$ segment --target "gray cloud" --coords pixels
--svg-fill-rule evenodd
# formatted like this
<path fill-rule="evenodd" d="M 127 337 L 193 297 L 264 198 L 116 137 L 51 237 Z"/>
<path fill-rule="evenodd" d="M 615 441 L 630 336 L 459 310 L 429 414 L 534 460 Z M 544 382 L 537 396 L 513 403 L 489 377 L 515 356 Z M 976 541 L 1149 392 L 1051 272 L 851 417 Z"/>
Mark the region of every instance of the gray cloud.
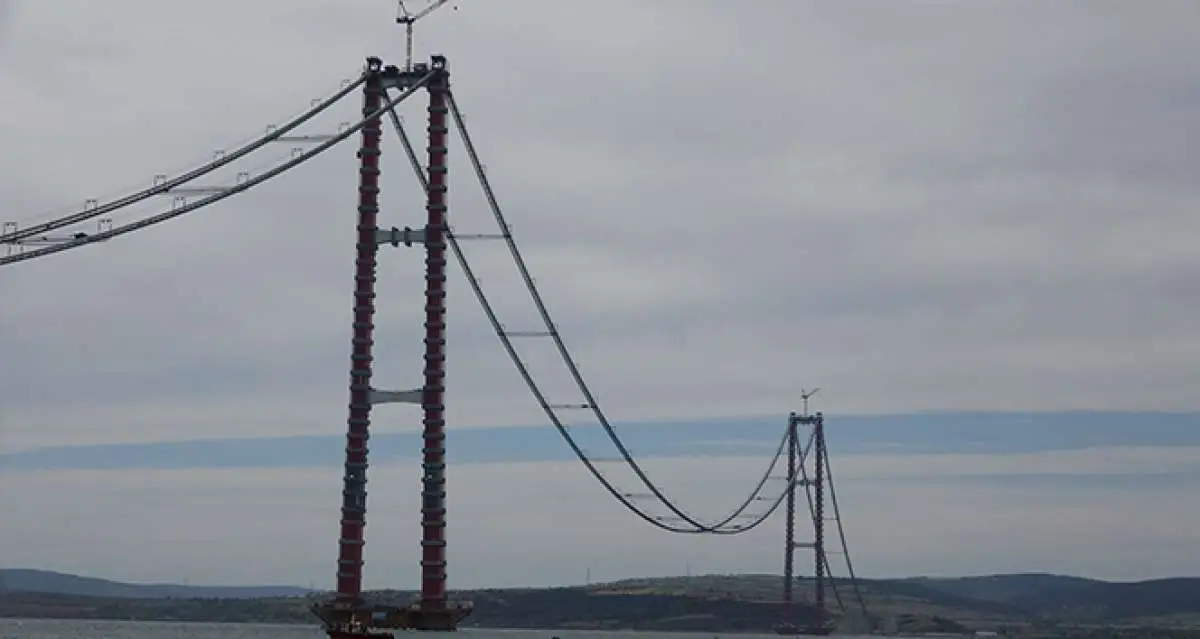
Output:
<path fill-rule="evenodd" d="M 1187 5 L 1090 3 L 980 5 L 762 2 L 749 12 L 714 3 L 628 3 L 618 27 L 592 9 L 530 1 L 468 4 L 436 14 L 418 28 L 419 51 L 436 47 L 451 57 L 456 94 L 538 282 L 602 400 L 618 418 L 787 412 L 800 386 L 825 386 L 824 407 L 833 412 L 955 408 L 1194 408 L 1197 308 L 1187 286 L 1200 274 L 1193 248 L 1197 126 L 1187 88 L 1196 82 Z M 4 306 L 0 348 L 22 366 L 3 368 L 5 447 L 48 442 L 337 431 L 344 419 L 353 207 L 353 149 L 347 146 L 247 196 L 134 237 L 6 269 L 0 281 Z M 41 29 L 67 10 L 56 3 L 28 4 L 16 18 L 0 74 L 5 94 L 1 200 L 8 218 L 23 219 L 148 181 L 152 174 L 187 165 L 332 91 L 371 52 L 399 60 L 403 39 L 380 4 L 304 1 L 285 12 L 218 1 L 188 11 L 135 1 L 86 8 L 63 32 Z M 451 405 L 456 425 L 541 421 L 457 275 L 451 284 Z M 388 249 L 382 258 L 380 385 L 414 385 L 419 371 L 419 255 Z M 536 326 L 499 245 L 472 244 L 468 250 L 511 328 Z M 398 146 L 385 150 L 387 224 L 417 223 L 421 204 Z M 452 170 L 453 219 L 461 232 L 490 231 L 488 216 L 459 149 Z M 543 344 L 525 353 L 554 396 L 571 400 L 569 384 Z M 55 82 L 30 62 L 57 51 L 56 63 L 89 70 Z M 355 116 L 356 97 L 321 122 L 326 129 Z M 388 411 L 384 422 L 415 424 L 414 414 Z M 423 111 L 410 104 L 405 113 L 419 131 Z"/>

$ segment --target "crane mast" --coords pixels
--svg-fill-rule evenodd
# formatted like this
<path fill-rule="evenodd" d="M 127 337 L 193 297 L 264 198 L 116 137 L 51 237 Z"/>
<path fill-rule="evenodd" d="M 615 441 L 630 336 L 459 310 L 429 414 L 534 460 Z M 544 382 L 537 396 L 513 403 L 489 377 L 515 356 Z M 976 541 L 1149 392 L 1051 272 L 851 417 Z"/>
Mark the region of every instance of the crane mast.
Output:
<path fill-rule="evenodd" d="M 448 2 L 448 0 L 435 0 L 425 8 L 415 13 L 409 11 L 405 4 L 404 0 L 398 0 L 398 14 L 396 20 L 397 24 L 401 24 L 405 25 L 406 33 L 406 50 L 404 71 L 412 71 L 413 44 L 414 34 L 414 23 Z"/>

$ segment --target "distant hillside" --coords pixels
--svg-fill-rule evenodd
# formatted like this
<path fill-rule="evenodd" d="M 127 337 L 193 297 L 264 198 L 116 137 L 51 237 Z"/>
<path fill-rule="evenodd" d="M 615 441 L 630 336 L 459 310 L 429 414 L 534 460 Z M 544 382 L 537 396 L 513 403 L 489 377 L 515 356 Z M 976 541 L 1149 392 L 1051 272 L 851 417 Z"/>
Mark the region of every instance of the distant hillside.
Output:
<path fill-rule="evenodd" d="M 1057 592 L 1106 582 L 1084 578 L 1043 573 L 1025 573 L 949 578 L 915 577 L 896 581 L 919 584 L 935 590 L 979 599 L 1003 602 L 1009 602 L 1022 596 L 1034 595 Z"/>
<path fill-rule="evenodd" d="M 239 599 L 281 597 L 300 597 L 311 593 L 308 589 L 286 586 L 252 586 L 248 587 L 190 586 L 167 584 L 128 584 L 108 580 L 40 570 L 18 569 L 0 569 L 0 590 L 64 594 L 111 598 L 185 598 L 208 599 Z"/>
<path fill-rule="evenodd" d="M 1162 632 L 1153 636 L 1200 637 L 1200 579 L 1188 578 L 1119 583 L 1045 574 L 1021 574 L 957 578 L 916 578 L 860 581 L 858 592 L 841 580 L 827 598 L 836 616 L 843 617 L 839 600 L 845 607 L 844 625 L 869 623 L 858 615 L 858 593 L 863 597 L 873 621 L 894 617 L 906 632 L 1045 627 L 1058 629 L 1082 626 L 1131 625 L 1161 628 L 1193 628 L 1181 635 Z M 781 579 L 772 575 L 712 575 L 689 577 L 632 579 L 581 587 L 460 591 L 454 596 L 475 601 L 476 610 L 467 623 L 472 626 L 497 627 L 686 630 L 710 632 L 765 632 L 780 616 Z M 312 623 L 307 606 L 310 597 L 325 595 L 294 587 L 193 587 L 173 585 L 133 585 L 43 571 L 3 570 L 0 579 L 0 617 L 112 618 L 125 619 Z M 797 582 L 797 620 L 811 617 L 812 581 Z M 367 594 L 371 600 L 402 604 L 412 601 L 416 593 L 407 591 L 381 591 Z"/>
<path fill-rule="evenodd" d="M 1170 618 L 1200 624 L 1200 578 L 1167 579 L 1138 582 L 1109 582 L 1076 577 L 1034 573 L 953 578 L 864 579 L 859 581 L 859 589 L 872 616 L 894 616 L 916 613 L 931 617 L 944 617 L 981 627 L 1009 623 L 1041 621 L 1079 624 L 1112 623 L 1138 623 L 1145 620 Z M 780 577 L 772 575 L 710 575 L 687 577 L 631 579 L 591 587 L 593 591 L 626 594 L 661 594 L 705 598 L 728 598 L 753 601 L 778 601 L 782 590 Z M 849 583 L 837 580 L 837 593 L 829 593 L 828 599 L 836 608 L 839 595 L 849 610 L 857 609 L 856 596 Z M 797 596 L 804 600 L 812 598 L 813 583 L 807 580 L 798 583 Z"/>
<path fill-rule="evenodd" d="M 935 591 L 1010 606 L 1037 617 L 1060 619 L 1068 621 L 1115 620 L 1190 614 L 1200 616 L 1200 578 L 1178 578 L 1131 582 L 1111 582 L 1048 574 L 1012 574 L 961 578 L 915 578 L 902 581 L 918 584 Z"/>

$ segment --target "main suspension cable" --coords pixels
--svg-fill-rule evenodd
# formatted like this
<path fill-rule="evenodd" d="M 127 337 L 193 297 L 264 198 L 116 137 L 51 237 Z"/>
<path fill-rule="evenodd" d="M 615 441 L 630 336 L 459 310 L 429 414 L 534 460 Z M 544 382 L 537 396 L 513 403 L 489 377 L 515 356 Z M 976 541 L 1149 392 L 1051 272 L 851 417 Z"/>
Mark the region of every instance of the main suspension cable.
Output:
<path fill-rule="evenodd" d="M 844 559 L 853 591 L 864 617 L 869 619 L 869 613 L 852 563 L 850 551 L 848 547 L 831 469 L 828 454 L 825 454 L 825 471 L 830 499 L 836 522 Z"/>
<path fill-rule="evenodd" d="M 23 253 L 0 257 L 0 266 L 36 258 L 124 235 L 183 215 L 190 212 L 203 208 L 269 180 L 313 158 L 345 140 L 357 132 L 370 121 L 380 117 L 416 92 L 433 76 L 432 71 L 375 112 L 365 117 L 357 123 L 346 128 L 322 143 L 280 165 L 213 195 L 140 220 L 104 231 L 77 238 L 58 244 Z"/>
<path fill-rule="evenodd" d="M 869 612 L 854 569 L 846 539 L 827 450 L 818 450 L 817 454 L 824 455 L 824 473 L 836 524 L 843 555 L 851 588 L 863 616 L 869 619 Z M 810 516 L 815 527 L 818 520 L 815 500 L 806 467 L 802 464 L 798 466 L 801 474 L 799 485 L 804 487 Z M 840 610 L 845 613 L 846 606 L 832 570 L 827 553 L 823 553 L 819 559 L 825 566 L 826 578 Z"/>
<path fill-rule="evenodd" d="M 618 436 L 581 373 L 579 368 L 561 336 L 513 238 L 508 225 L 484 171 L 464 122 L 454 94 L 450 92 L 448 96 L 448 104 L 462 140 L 503 238 L 508 246 L 510 254 L 526 285 L 527 290 L 563 362 L 585 402 L 627 464 L 651 493 L 673 513 L 687 523 L 697 528 L 711 530 L 713 526 L 703 523 L 689 515 L 669 500 L 659 488 L 647 475 Z"/>
<path fill-rule="evenodd" d="M 640 518 L 663 530 L 681 533 L 737 534 L 753 529 L 762 523 L 779 507 L 787 493 L 786 489 L 772 500 L 773 504 L 763 515 L 744 525 L 728 526 L 753 503 L 760 500 L 765 485 L 782 455 L 787 440 L 786 431 L 765 472 L 747 498 L 727 516 L 713 524 L 703 524 L 682 515 L 689 526 L 678 526 L 667 524 L 638 506 L 600 472 L 595 463 L 580 447 L 547 399 L 520 356 L 509 335 L 505 330 L 454 234 L 447 233 L 448 243 L 484 312 L 518 372 L 560 435 L 588 470 L 616 500 Z M 414 147 L 395 109 L 389 113 L 394 127 L 416 176 L 423 188 L 427 188 L 428 180 Z M 452 113 L 494 211 L 498 211 L 498 205 L 482 171 L 477 156 L 466 132 L 464 124 L 451 95 L 449 100 Z M 661 502 L 677 514 L 681 514 L 657 486 L 651 482 L 618 438 L 615 443 L 625 453 L 624 458 Z M 500 224 L 513 252 L 516 248 L 502 216 Z M 518 263 L 527 279 L 531 280 L 517 253 Z M 616 437 L 616 433 L 609 428 L 610 437 Z"/>
<path fill-rule="evenodd" d="M 364 74 L 295 118 L 277 127 L 270 127 L 266 134 L 235 150 L 223 153 L 212 161 L 175 177 L 158 182 L 151 187 L 96 206 L 85 205 L 84 210 L 0 236 L 0 243 L 11 243 L 106 214 L 168 192 L 177 187 L 192 181 L 227 165 L 277 140 L 335 104 L 362 84 L 366 78 Z"/>

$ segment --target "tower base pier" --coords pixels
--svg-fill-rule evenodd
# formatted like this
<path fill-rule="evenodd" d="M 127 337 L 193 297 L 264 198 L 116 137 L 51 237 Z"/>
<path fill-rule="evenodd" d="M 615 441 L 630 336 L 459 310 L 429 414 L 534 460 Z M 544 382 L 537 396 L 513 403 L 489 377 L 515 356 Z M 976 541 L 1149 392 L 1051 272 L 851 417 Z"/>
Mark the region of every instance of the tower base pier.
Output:
<path fill-rule="evenodd" d="M 433 609 L 423 609 L 418 602 L 405 607 L 385 605 L 350 604 L 335 601 L 314 604 L 310 610 L 320 618 L 330 639 L 392 639 L 394 630 L 438 631 L 455 631 L 461 621 L 473 611 L 473 605 L 469 602 L 451 602 L 443 608 Z"/>
<path fill-rule="evenodd" d="M 453 631 L 457 629 L 460 622 L 472 612 L 474 606 L 469 602 L 450 602 L 444 607 L 436 609 L 422 609 L 419 603 L 412 606 L 406 610 L 408 627 L 415 630 L 434 631 Z"/>

